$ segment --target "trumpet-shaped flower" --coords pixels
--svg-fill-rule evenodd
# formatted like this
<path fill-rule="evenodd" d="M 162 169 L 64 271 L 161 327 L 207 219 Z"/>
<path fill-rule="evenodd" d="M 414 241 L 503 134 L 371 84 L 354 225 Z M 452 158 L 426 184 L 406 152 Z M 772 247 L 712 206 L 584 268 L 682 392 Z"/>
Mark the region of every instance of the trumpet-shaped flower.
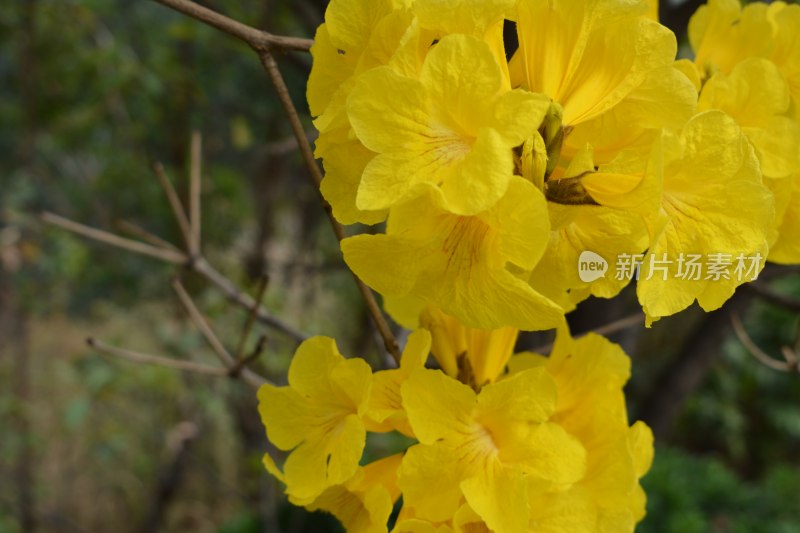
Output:
<path fill-rule="evenodd" d="M 671 65 L 675 57 L 676 47 L 675 37 L 670 31 L 647 17 L 647 2 L 625 2 L 618 0 L 591 0 L 579 2 L 560 0 L 521 0 L 518 5 L 517 18 L 519 49 L 511 61 L 512 85 L 547 95 L 564 108 L 564 125 L 574 126 L 600 116 L 614 107 L 658 70 Z M 670 100 L 665 89 L 664 98 Z"/>
<path fill-rule="evenodd" d="M 372 381 L 371 368 L 361 359 L 346 359 L 339 353 L 334 340 L 326 337 L 314 337 L 300 345 L 290 365 L 288 377 L 289 385 L 281 388 L 266 383 L 258 391 L 259 411 L 270 441 L 281 450 L 291 451 L 283 466 L 282 478 L 287 485 L 287 492 L 292 502 L 301 505 L 309 504 L 328 488 L 345 482 L 356 473 L 365 443 L 366 433 L 363 418 L 367 409 Z M 269 471 L 277 473 L 278 469 L 269 455 L 265 455 L 264 462 Z"/>
<path fill-rule="evenodd" d="M 443 371 L 452 377 L 475 388 L 479 388 L 487 383 L 496 381 L 505 370 L 506 365 L 513 352 L 518 335 L 517 328 L 507 327 L 490 330 L 465 327 L 452 317 L 433 307 L 428 307 L 423 313 L 420 319 L 421 325 L 431 332 L 432 342 L 432 352 Z"/>
<path fill-rule="evenodd" d="M 393 502 L 399 498 L 399 491 L 396 482 L 397 472 L 402 458 L 402 454 L 396 454 L 358 468 L 357 472 L 345 483 L 328 488 L 310 504 L 305 507 L 310 511 L 324 511 L 334 515 L 346 529 L 347 533 L 386 533 L 388 520 L 393 508 Z"/>
<path fill-rule="evenodd" d="M 750 276 L 735 274 L 736 258 L 766 257 L 768 240 L 774 217 L 774 204 L 772 194 L 762 183 L 758 160 L 751 145 L 733 119 L 719 111 L 708 111 L 698 115 L 690 121 L 680 135 L 670 135 L 666 138 L 663 204 L 661 210 L 665 223 L 654 239 L 643 262 L 637 292 L 649 322 L 687 308 L 696 298 L 702 308 L 708 311 L 717 309 L 732 295 L 736 287 L 754 277 L 763 267 L 763 262 L 759 261 Z M 716 263 L 726 273 L 710 276 L 713 272 L 689 273 L 682 265 L 681 258 L 699 254 L 704 258 L 720 258 Z"/>
<path fill-rule="evenodd" d="M 342 248 L 347 265 L 371 287 L 389 297 L 413 296 L 439 308 L 469 327 L 488 329 L 507 326 L 530 330 L 551 328 L 561 321 L 562 309 L 533 289 L 518 276 L 531 271 L 543 253 L 549 229 L 544 198 L 536 188 L 522 178 L 513 177 L 505 196 L 492 208 L 478 215 L 469 217 L 455 215 L 442 209 L 430 194 L 396 207 L 390 213 L 386 234 L 354 236 L 343 241 Z"/>
<path fill-rule="evenodd" d="M 512 148 L 521 144 L 540 123 L 550 104 L 543 96 L 505 89 L 503 73 L 488 45 L 476 38 L 464 35 L 445 36 L 431 49 L 423 65 L 419 80 L 401 76 L 388 67 L 376 69 L 361 76 L 348 99 L 348 113 L 357 136 L 365 146 L 379 154 L 365 167 L 355 203 L 361 210 L 381 210 L 416 197 L 432 187 L 440 190 L 442 205 L 449 211 L 463 215 L 474 215 L 491 207 L 505 194 L 514 171 Z"/>
<path fill-rule="evenodd" d="M 532 368 L 545 368 L 555 381 L 558 388 L 558 401 L 553 419 L 581 442 L 587 451 L 587 468 L 584 476 L 565 491 L 540 490 L 531 493 L 531 507 L 544 513 L 554 513 L 553 519 L 563 520 L 555 510 L 570 503 L 581 510 L 582 521 L 573 525 L 569 531 L 632 531 L 635 524 L 644 517 L 645 497 L 638 480 L 649 470 L 653 455 L 653 437 L 648 427 L 639 421 L 629 428 L 623 389 L 630 375 L 630 361 L 619 346 L 593 334 L 574 341 L 565 328 L 560 328 L 551 356 L 546 358 L 533 354 L 521 354 L 513 357 L 509 365 L 511 375 Z"/>
<path fill-rule="evenodd" d="M 698 111 L 713 109 L 722 110 L 735 119 L 755 148 L 760 164 L 761 170 L 765 177 L 776 178 L 787 177 L 800 171 L 800 124 L 787 116 L 791 103 L 789 87 L 778 69 L 771 61 L 758 58 L 751 58 L 738 63 L 727 76 L 721 72 L 715 74 L 705 83 L 698 104 Z"/>
<path fill-rule="evenodd" d="M 413 374 L 402 386 L 403 403 L 419 443 L 408 450 L 399 471 L 398 484 L 403 493 L 405 503 L 418 517 L 435 522 L 451 519 L 465 500 L 494 532 L 526 531 L 529 519 L 528 486 L 533 480 L 546 485 L 569 484 L 581 478 L 584 472 L 585 449 L 558 425 L 549 422 L 557 401 L 556 385 L 544 369 L 531 369 L 494 384 L 487 385 L 478 393 L 438 371 L 421 370 Z"/>
<path fill-rule="evenodd" d="M 410 335 L 403 351 L 399 368 L 395 369 L 376 372 L 373 377 L 373 385 L 369 408 L 367 412 L 367 427 L 370 432 L 386 432 L 395 430 L 409 437 L 413 437 L 413 433 L 402 405 L 401 386 L 413 371 L 423 368 L 430 352 L 431 346 L 431 334 L 425 330 L 417 330 Z"/>

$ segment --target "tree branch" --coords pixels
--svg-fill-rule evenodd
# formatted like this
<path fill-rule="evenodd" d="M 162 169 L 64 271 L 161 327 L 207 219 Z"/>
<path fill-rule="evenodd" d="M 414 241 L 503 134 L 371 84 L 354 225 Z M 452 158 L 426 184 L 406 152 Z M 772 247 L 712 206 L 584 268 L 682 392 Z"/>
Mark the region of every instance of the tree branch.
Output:
<path fill-rule="evenodd" d="M 296 109 L 291 99 L 288 88 L 271 53 L 267 51 L 259 51 L 259 57 L 263 67 L 270 78 L 286 114 L 308 171 L 320 196 L 324 208 L 337 239 L 340 243 L 346 236 L 344 228 L 334 217 L 331 207 L 318 191 L 323 178 L 322 172 L 317 164 Z M 400 353 L 398 344 L 372 292 L 355 273 L 351 271 L 367 308 L 384 342 L 385 349 L 390 353 L 398 365 L 400 361 Z"/>
<path fill-rule="evenodd" d="M 87 345 L 103 355 L 121 358 L 139 364 L 151 365 L 180 370 L 188 371 L 193 373 L 218 376 L 228 376 L 228 370 L 224 368 L 207 365 L 190 361 L 186 361 L 148 354 L 115 347 L 93 338 L 88 338 L 86 341 Z"/>
<path fill-rule="evenodd" d="M 226 370 L 226 375 L 232 368 L 236 368 L 237 363 L 223 345 L 204 318 L 183 286 L 177 278 L 173 283 L 173 287 L 195 326 L 203 335 L 209 345 L 221 361 Z M 258 387 L 267 381 L 265 379 L 249 369 L 243 368 L 240 373 L 243 380 L 249 384 Z"/>
<path fill-rule="evenodd" d="M 171 249 L 158 247 L 132 240 L 120 237 L 114 234 L 77 223 L 53 213 L 45 212 L 41 214 L 41 219 L 45 222 L 97 241 L 142 255 L 153 257 L 172 264 L 185 264 L 188 258 L 182 253 Z"/>
<path fill-rule="evenodd" d="M 169 249 L 164 249 L 120 237 L 114 234 L 77 223 L 63 217 L 50 213 L 42 213 L 41 218 L 45 222 L 96 241 L 143 255 L 156 258 L 168 263 L 180 265 L 201 276 L 220 290 L 226 298 L 250 311 L 257 305 L 253 299 L 239 290 L 229 279 L 217 271 L 202 257 L 193 259 L 182 253 Z M 305 334 L 268 313 L 262 306 L 258 306 L 256 317 L 258 321 L 274 329 L 283 333 L 298 343 L 308 338 Z"/>
<path fill-rule="evenodd" d="M 795 372 L 799 370 L 797 358 L 787 347 L 783 352 L 786 361 L 780 361 L 771 357 L 762 350 L 751 338 L 744 327 L 738 314 L 734 313 L 731 316 L 731 323 L 738 339 L 745 347 L 751 355 L 764 365 L 774 370 L 785 372 Z"/>
<path fill-rule="evenodd" d="M 209 9 L 189 0 L 154 0 L 157 2 L 213 27 L 239 39 L 258 51 L 283 50 L 308 51 L 313 44 L 313 40 L 301 38 L 275 35 L 246 25 Z"/>

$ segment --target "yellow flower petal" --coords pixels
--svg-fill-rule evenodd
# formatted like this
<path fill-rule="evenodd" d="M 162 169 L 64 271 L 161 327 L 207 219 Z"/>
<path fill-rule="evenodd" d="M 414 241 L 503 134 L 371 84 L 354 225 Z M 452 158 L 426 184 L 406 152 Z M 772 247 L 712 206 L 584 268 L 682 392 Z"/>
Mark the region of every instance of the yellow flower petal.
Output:
<path fill-rule="evenodd" d="M 766 256 L 768 236 L 774 215 L 774 206 L 771 193 L 762 184 L 757 158 L 750 144 L 732 119 L 719 111 L 708 111 L 698 115 L 689 122 L 680 137 L 669 138 L 665 167 L 663 212 L 669 220 L 643 260 L 637 295 L 650 321 L 675 313 L 687 307 L 696 299 L 705 310 L 710 311 L 720 307 L 733 293 L 736 287 L 749 279 L 744 275 L 736 275 L 736 257 Z M 679 272 L 681 255 L 700 254 L 713 262 L 714 254 L 722 254 L 717 264 L 724 265 L 723 258 L 731 262 L 729 279 L 709 277 L 705 270 L 699 280 Z M 672 262 L 662 265 L 666 270 L 656 272 L 652 257 Z"/>

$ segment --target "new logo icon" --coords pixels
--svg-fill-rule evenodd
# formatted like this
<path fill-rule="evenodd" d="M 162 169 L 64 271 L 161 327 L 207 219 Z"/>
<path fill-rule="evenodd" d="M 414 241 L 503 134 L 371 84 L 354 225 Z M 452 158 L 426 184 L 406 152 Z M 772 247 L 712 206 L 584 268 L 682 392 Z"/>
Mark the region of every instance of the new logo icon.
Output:
<path fill-rule="evenodd" d="M 608 269 L 608 263 L 603 257 L 596 253 L 591 251 L 585 251 L 580 254 L 578 264 L 578 273 L 581 281 L 588 283 L 604 277 Z"/>

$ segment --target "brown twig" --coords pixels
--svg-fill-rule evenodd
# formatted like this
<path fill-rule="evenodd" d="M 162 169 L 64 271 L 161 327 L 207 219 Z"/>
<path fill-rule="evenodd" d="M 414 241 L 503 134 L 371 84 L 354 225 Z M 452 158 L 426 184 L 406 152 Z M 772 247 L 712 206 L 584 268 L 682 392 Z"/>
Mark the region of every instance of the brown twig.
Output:
<path fill-rule="evenodd" d="M 190 160 L 189 222 L 191 230 L 189 244 L 189 252 L 190 256 L 195 257 L 199 255 L 201 243 L 201 193 L 202 187 L 201 183 L 202 173 L 201 159 L 202 155 L 202 139 L 201 135 L 198 131 L 194 131 L 191 137 Z"/>
<path fill-rule="evenodd" d="M 220 290 L 226 298 L 250 311 L 256 303 L 251 297 L 243 293 L 226 277 L 213 268 L 203 257 L 192 259 L 183 253 L 168 249 L 161 248 L 123 238 L 111 233 L 80 224 L 51 213 L 44 213 L 41 218 L 45 222 L 94 240 L 140 254 L 156 258 L 169 263 L 183 265 L 189 270 L 198 274 Z M 256 315 L 258 321 L 274 329 L 283 333 L 298 343 L 308 338 L 305 334 L 268 313 L 263 307 L 259 306 Z"/>
<path fill-rule="evenodd" d="M 260 51 L 259 57 L 264 68 L 276 90 L 279 99 L 284 109 L 304 160 L 307 169 L 318 192 L 323 178 L 322 172 L 316 162 L 298 114 L 284 80 L 272 55 L 269 51 Z M 399 366 L 400 353 L 398 344 L 372 292 L 354 272 L 354 278 L 367 308 L 384 342 L 385 349 L 389 352 Z M 334 217 L 330 206 L 320 194 L 324 208 L 338 241 L 341 242 L 346 236 L 344 228 Z"/>
<path fill-rule="evenodd" d="M 313 40 L 302 38 L 275 35 L 246 25 L 211 10 L 189 0 L 154 0 L 159 3 L 216 28 L 243 41 L 258 51 L 275 50 L 309 51 L 313 44 Z"/>
<path fill-rule="evenodd" d="M 259 357 L 263 352 L 266 345 L 267 337 L 266 335 L 262 335 L 258 340 L 254 349 L 248 356 L 238 359 L 235 365 L 229 368 L 228 373 L 229 376 L 234 377 L 238 376 L 241 371 L 248 365 Z"/>
<path fill-rule="evenodd" d="M 230 372 L 230 369 L 236 367 L 237 363 L 221 342 L 203 316 L 183 286 L 179 279 L 173 280 L 173 287 L 196 328 L 200 331 L 209 345 L 218 357 L 226 369 L 226 373 Z M 258 387 L 267 381 L 263 377 L 250 370 L 245 368 L 239 373 L 244 381 L 253 386 Z"/>
<path fill-rule="evenodd" d="M 212 267 L 204 258 L 200 257 L 191 264 L 190 269 L 203 277 L 208 281 L 214 285 L 231 301 L 250 311 L 256 304 L 255 300 L 247 294 L 239 290 L 235 284 Z M 308 336 L 277 318 L 271 315 L 261 306 L 259 306 L 256 313 L 257 320 L 262 323 L 282 332 L 298 343 L 306 340 Z"/>
<path fill-rule="evenodd" d="M 41 219 L 45 222 L 100 242 L 139 254 L 156 258 L 169 263 L 182 264 L 186 262 L 187 258 L 183 253 L 167 248 L 163 248 L 120 237 L 114 234 L 78 223 L 52 213 L 46 212 L 41 214 Z"/>
<path fill-rule="evenodd" d="M 638 312 L 614 321 L 589 331 L 574 335 L 574 340 L 583 337 L 591 333 L 606 336 L 625 330 L 631 327 L 635 326 L 644 322 L 645 317 L 642 313 Z M 550 351 L 553 347 L 553 343 L 549 343 L 537 347 L 532 350 L 535 353 L 545 353 Z"/>
<path fill-rule="evenodd" d="M 147 354 L 111 346 L 103 342 L 93 338 L 86 339 L 87 345 L 103 355 L 121 358 L 139 364 L 153 365 L 168 368 L 187 371 L 200 374 L 219 376 L 224 376 L 228 375 L 228 369 L 189 361 L 178 360 L 166 357 Z"/>
<path fill-rule="evenodd" d="M 262 275 L 259 280 L 259 284 L 256 293 L 256 298 L 246 320 L 240 339 L 235 358 L 237 362 L 241 361 L 243 357 L 244 349 L 256 318 L 257 316 L 257 312 L 261 305 L 269 283 L 269 277 L 266 275 Z"/>
<path fill-rule="evenodd" d="M 748 352 L 764 365 L 772 369 L 783 372 L 796 372 L 799 370 L 797 356 L 787 346 L 783 351 L 785 361 L 780 361 L 773 358 L 767 354 L 751 339 L 737 314 L 733 313 L 731 316 L 731 323 L 735 333 L 740 342 L 747 348 Z"/>
<path fill-rule="evenodd" d="M 154 172 L 171 207 L 183 237 L 185 246 L 188 250 L 191 246 L 192 238 L 192 232 L 188 217 L 175 189 L 165 172 L 164 167 L 159 163 L 154 164 Z"/>
<path fill-rule="evenodd" d="M 157 247 L 174 250 L 180 253 L 181 251 L 174 245 L 156 235 L 151 233 L 137 225 L 125 220 L 118 220 L 116 223 L 120 230 L 129 233 L 145 242 Z"/>

